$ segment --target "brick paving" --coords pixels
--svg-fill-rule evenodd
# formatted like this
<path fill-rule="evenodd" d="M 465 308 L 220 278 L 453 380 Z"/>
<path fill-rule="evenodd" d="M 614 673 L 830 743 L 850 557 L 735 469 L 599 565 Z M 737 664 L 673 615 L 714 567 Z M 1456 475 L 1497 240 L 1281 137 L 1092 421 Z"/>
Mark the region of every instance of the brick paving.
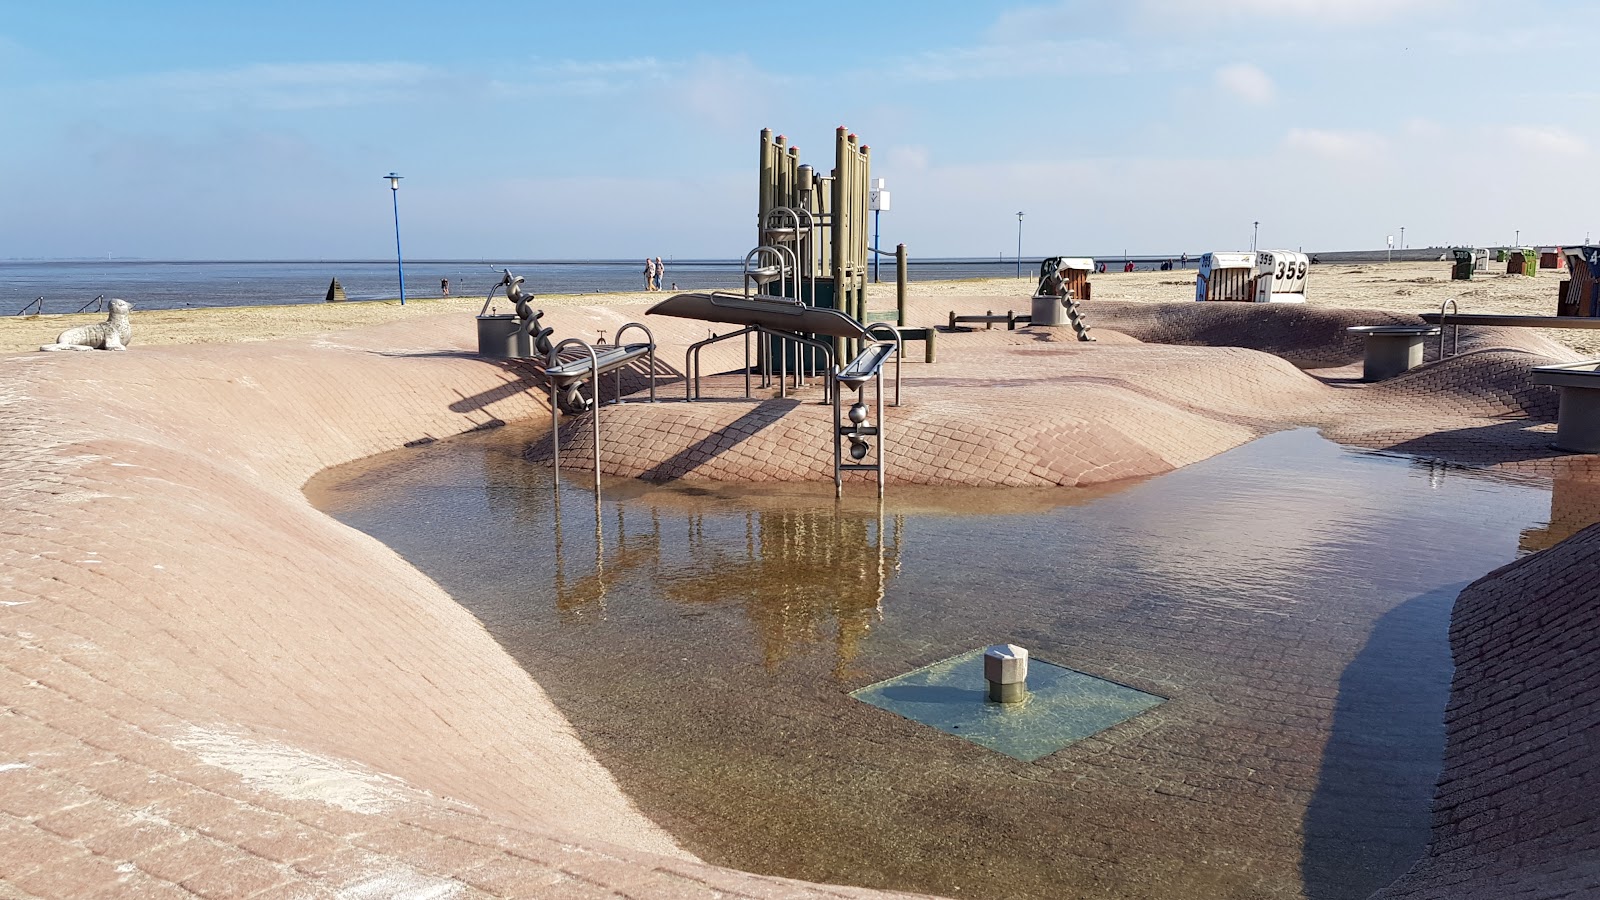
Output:
<path fill-rule="evenodd" d="M 701 865 L 635 810 L 542 692 L 452 600 L 387 549 L 320 516 L 298 491 L 315 471 L 368 454 L 549 412 L 526 370 L 473 358 L 470 327 L 452 315 L 297 341 L 0 358 L 0 897 L 599 896 L 867 897 L 877 893 L 772 879 Z M 906 406 L 889 412 L 890 482 L 1079 486 L 1169 471 L 1283 427 L 1311 424 L 1338 441 L 1591 484 L 1594 459 L 1551 452 L 1553 393 L 1528 382 L 1529 367 L 1573 354 L 1536 336 L 1512 331 L 1463 333 L 1462 355 L 1376 386 L 1348 380 L 1360 349 L 1341 328 L 1390 321 L 1393 314 L 1301 308 L 1100 303 L 1085 306 L 1100 341 L 1090 346 L 1031 331 L 939 334 L 939 365 L 906 362 Z M 1594 627 L 1600 530 L 1593 529 L 1490 577 L 1463 595 L 1452 636 L 1458 663 L 1431 855 L 1391 890 L 1392 897 L 1574 895 L 1597 889 L 1594 736 L 1600 729 Z M 788 401 L 630 404 L 602 409 L 604 471 L 657 478 L 820 480 L 831 475 L 827 409 L 813 387 Z M 560 309 L 545 318 L 562 336 L 618 327 L 637 309 Z M 705 324 L 652 320 L 669 376 Z M 564 467 L 587 464 L 585 417 L 574 418 L 564 439 Z M 994 305 L 943 300 L 914 307 L 915 323 Z M 729 347 L 706 354 L 706 372 L 727 371 L 743 357 Z M 742 379 L 716 376 L 710 388 L 721 398 L 742 390 Z"/>

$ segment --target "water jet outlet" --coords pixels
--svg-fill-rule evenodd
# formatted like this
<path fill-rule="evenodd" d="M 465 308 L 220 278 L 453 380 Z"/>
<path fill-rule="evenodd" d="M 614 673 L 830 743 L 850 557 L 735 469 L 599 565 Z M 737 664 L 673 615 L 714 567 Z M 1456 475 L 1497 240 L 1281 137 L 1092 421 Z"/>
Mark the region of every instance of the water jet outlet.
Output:
<path fill-rule="evenodd" d="M 1013 644 L 991 645 L 984 652 L 984 675 L 988 685 L 988 700 L 999 703 L 1014 703 L 1022 701 L 1027 695 L 1026 684 L 1029 654 L 1025 648 Z"/>

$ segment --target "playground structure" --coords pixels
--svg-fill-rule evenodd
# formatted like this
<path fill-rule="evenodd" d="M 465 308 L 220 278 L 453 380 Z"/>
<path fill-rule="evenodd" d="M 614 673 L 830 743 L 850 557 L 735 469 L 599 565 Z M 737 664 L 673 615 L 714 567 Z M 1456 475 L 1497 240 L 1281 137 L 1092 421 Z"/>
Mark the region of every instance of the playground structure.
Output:
<path fill-rule="evenodd" d="M 761 287 L 776 282 L 776 293 L 811 306 L 837 310 L 861 323 L 867 321 L 866 288 L 869 270 L 869 234 L 870 149 L 842 126 L 835 131 L 835 166 L 828 175 L 818 174 L 812 166 L 801 162 L 798 148 L 770 129 L 761 130 L 757 219 L 757 248 L 751 253 L 777 262 L 778 269 L 763 265 L 756 279 Z M 840 337 L 836 342 L 836 358 L 851 352 Z M 792 277 L 785 279 L 782 266 L 792 267 Z M 802 296 L 802 284 L 810 289 Z"/>
<path fill-rule="evenodd" d="M 552 454 L 557 482 L 560 476 L 560 413 L 590 413 L 594 430 L 593 453 L 594 484 L 598 503 L 600 484 L 600 378 L 613 373 L 616 379 L 612 403 L 623 403 L 622 371 L 645 359 L 651 403 L 656 401 L 655 339 L 648 326 L 630 321 L 615 331 L 615 344 L 606 344 L 603 333 L 594 344 L 575 337 L 551 344 L 552 329 L 541 324 L 543 311 L 532 308 L 532 297 L 522 290 L 524 279 L 503 268 L 501 279 L 492 286 L 477 317 L 479 356 L 507 359 L 539 359 L 549 388 L 552 429 Z M 500 313 L 491 308 L 496 292 L 502 289 L 515 310 L 511 313 Z M 623 335 L 634 328 L 644 333 L 645 341 L 624 344 Z M 583 386 L 591 385 L 590 397 L 583 396 Z"/>
<path fill-rule="evenodd" d="M 1202 255 L 1197 275 L 1195 300 L 1200 302 L 1215 301 L 1237 301 L 1248 302 L 1255 299 L 1255 254 L 1247 252 L 1209 252 Z"/>
<path fill-rule="evenodd" d="M 1095 269 L 1095 260 L 1088 258 L 1050 257 L 1041 262 L 1039 283 L 1032 299 L 1031 326 L 1054 326 L 1071 325 L 1080 341 L 1092 341 L 1087 324 L 1083 320 L 1076 302 L 1089 299 L 1090 292 L 1089 273 Z"/>

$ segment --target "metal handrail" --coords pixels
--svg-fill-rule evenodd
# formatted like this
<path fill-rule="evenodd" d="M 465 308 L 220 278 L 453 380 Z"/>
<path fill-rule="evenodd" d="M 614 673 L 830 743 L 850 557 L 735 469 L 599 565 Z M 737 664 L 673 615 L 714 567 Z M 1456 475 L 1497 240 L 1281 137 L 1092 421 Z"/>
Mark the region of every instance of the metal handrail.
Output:
<path fill-rule="evenodd" d="M 895 346 L 895 397 L 893 406 L 897 407 L 901 406 L 900 396 L 901 372 L 901 359 L 903 355 L 903 338 L 898 328 L 885 322 L 875 322 L 866 326 L 866 332 L 870 335 L 877 333 L 876 330 L 887 330 L 892 336 Z"/>
<path fill-rule="evenodd" d="M 548 355 L 547 368 L 555 368 L 561 350 L 569 346 L 581 347 L 588 354 L 591 364 L 593 389 L 595 400 L 591 407 L 593 418 L 594 487 L 598 498 L 600 487 L 600 463 L 599 370 L 598 357 L 593 347 L 580 338 L 568 338 L 553 347 Z M 559 411 L 556 393 L 557 389 L 555 379 L 550 379 L 550 396 L 552 416 L 552 454 L 556 483 L 560 481 L 560 460 Z"/>
<path fill-rule="evenodd" d="M 1440 323 L 1442 327 L 1445 323 L 1445 318 L 1448 310 L 1452 310 L 1459 314 L 1459 307 L 1455 298 L 1448 298 L 1441 304 L 1440 317 Z M 1452 343 L 1450 356 L 1458 355 L 1459 351 L 1459 324 L 1451 324 L 1451 331 Z M 1442 362 L 1446 357 L 1444 351 L 1444 332 L 1441 326 L 1439 358 Z"/>
<path fill-rule="evenodd" d="M 655 351 L 656 343 L 649 328 L 640 322 L 630 322 L 618 328 L 613 337 L 618 347 L 625 346 L 621 336 L 630 328 L 637 328 L 646 334 L 649 349 L 648 356 L 650 391 L 650 403 L 656 402 L 656 378 Z M 622 404 L 622 371 L 625 366 L 619 366 L 615 371 L 615 381 L 614 404 Z M 596 401 L 598 405 L 598 382 L 596 388 Z"/>
<path fill-rule="evenodd" d="M 43 315 L 43 304 L 46 297 L 40 296 L 24 305 L 15 315 L 20 316 L 27 314 L 29 307 L 35 308 L 35 315 Z"/>
<path fill-rule="evenodd" d="M 791 341 L 812 347 L 823 352 L 827 371 L 833 371 L 835 358 L 830 344 L 790 332 L 780 331 L 753 324 L 723 335 L 713 335 L 690 346 L 686 353 L 685 369 L 686 401 L 692 402 L 699 398 L 701 373 L 700 352 L 706 346 L 737 337 L 753 334 L 762 334 L 780 341 Z M 746 398 L 751 398 L 749 345 L 746 341 Z M 834 392 L 830 380 L 825 380 L 823 403 L 827 403 Z M 780 396 L 786 397 L 787 383 L 780 376 Z M 766 379 L 769 374 L 763 359 L 763 388 L 767 385 Z"/>

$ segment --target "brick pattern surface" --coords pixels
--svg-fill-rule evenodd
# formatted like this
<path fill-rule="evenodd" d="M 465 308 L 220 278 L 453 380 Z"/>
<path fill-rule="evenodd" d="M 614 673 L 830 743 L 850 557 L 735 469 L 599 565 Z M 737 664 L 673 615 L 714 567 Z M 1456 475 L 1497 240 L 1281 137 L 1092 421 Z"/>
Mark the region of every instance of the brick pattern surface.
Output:
<path fill-rule="evenodd" d="M 0 358 L 0 896 L 598 896 L 866 897 L 876 893 L 763 878 L 698 864 L 634 810 L 541 691 L 448 596 L 385 548 L 320 516 L 298 492 L 315 471 L 368 454 L 550 412 L 531 367 L 475 359 L 469 329 L 452 316 L 287 342 Z M 1551 452 L 1552 393 L 1528 383 L 1529 366 L 1572 354 L 1531 335 L 1482 333 L 1463 340 L 1463 354 L 1376 386 L 1349 380 L 1361 350 L 1341 328 L 1390 318 L 1335 310 L 1112 304 L 1086 306 L 1099 343 L 1064 340 L 1063 329 L 940 333 L 939 364 L 905 363 L 905 406 L 887 411 L 891 481 L 978 484 L 1089 484 L 1168 471 L 1279 428 L 1311 424 L 1338 440 L 1502 469 L 1592 480 L 1590 460 Z M 1600 537 L 1594 530 L 1483 582 L 1458 611 L 1456 696 L 1432 857 L 1395 888 L 1396 896 L 1455 896 L 1462 881 L 1516 888 L 1592 886 L 1595 817 L 1581 786 L 1594 784 L 1594 597 Z M 743 402 L 741 377 L 709 378 L 707 402 L 602 407 L 604 471 L 651 478 L 824 479 L 831 475 L 830 413 L 814 385 L 790 398 Z M 661 345 L 662 397 L 681 397 L 683 347 L 709 333 L 704 323 L 650 319 Z M 561 337 L 614 330 L 642 310 L 569 308 L 545 317 Z M 588 465 L 588 415 L 563 427 L 563 467 Z M 703 370 L 726 373 L 743 360 L 739 346 L 708 350 Z M 942 320 L 945 300 L 913 307 L 913 322 Z M 639 398 L 643 373 L 633 372 L 622 390 Z"/>
<path fill-rule="evenodd" d="M 1400 881 L 1378 895 L 1386 900 L 1600 897 L 1600 651 L 1600 526 L 1594 526 L 1551 548 L 1488 575 L 1461 593 L 1453 615 L 1451 637 L 1456 666 L 1447 718 L 1447 751 L 1434 806 L 1433 842 L 1428 856 Z"/>
<path fill-rule="evenodd" d="M 300 343 L 151 348 L 123 353 L 0 356 L 0 818 L 0 897 L 91 897 L 872 896 L 719 870 L 697 863 L 633 808 L 543 693 L 462 608 L 386 548 L 317 514 L 298 489 L 321 468 L 402 445 L 548 412 L 525 371 L 474 359 L 412 323 Z"/>

